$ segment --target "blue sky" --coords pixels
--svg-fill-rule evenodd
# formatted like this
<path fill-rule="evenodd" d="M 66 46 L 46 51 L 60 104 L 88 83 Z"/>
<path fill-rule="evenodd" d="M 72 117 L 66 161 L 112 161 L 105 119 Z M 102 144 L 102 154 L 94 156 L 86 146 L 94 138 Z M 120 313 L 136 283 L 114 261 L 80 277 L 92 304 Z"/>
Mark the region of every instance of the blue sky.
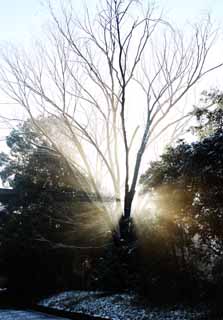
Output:
<path fill-rule="evenodd" d="M 41 3 L 42 0 L 0 0 L 0 47 L 5 40 L 17 44 L 27 44 L 28 40 L 36 37 L 41 39 L 41 27 L 47 20 L 47 11 Z M 160 7 L 165 9 L 165 16 L 169 18 L 178 25 L 185 22 L 195 22 L 197 17 L 199 21 L 200 18 L 210 12 L 213 19 L 218 23 L 222 23 L 223 19 L 223 0 L 157 0 L 156 2 Z M 97 0 L 73 0 L 74 6 L 78 8 L 82 3 L 86 2 L 89 8 L 94 8 Z M 209 84 L 215 81 L 218 83 L 222 83 L 222 72 L 221 72 L 218 79 L 215 77 L 204 85 L 203 88 L 209 88 Z M 1 104 L 0 107 L 0 112 L 4 113 L 8 106 L 5 110 L 5 105 Z M 0 126 L 0 137 L 8 133 L 8 131 L 5 132 Z M 198 89 L 198 95 L 196 91 L 192 94 L 196 97 L 199 97 L 200 89 Z M 58 2 L 59 0 L 50 0 L 53 2 Z M 0 140 L 0 150 L 2 145 Z M 220 50 L 214 50 L 216 51 L 221 52 Z M 148 0 L 141 0 L 146 2 Z M 0 95 L 0 102 L 2 99 Z M 67 0 L 61 0 L 63 2 Z"/>
<path fill-rule="evenodd" d="M 35 19 L 40 13 L 40 5 L 38 5 L 38 0 L 0 0 L 0 40 L 6 40 L 13 41 L 17 39 L 22 40 L 28 33 L 32 24 Z"/>
<path fill-rule="evenodd" d="M 22 42 L 30 36 L 40 32 L 40 27 L 47 19 L 47 15 L 46 11 L 39 0 L 0 0 L 0 41 L 17 41 Z M 192 20 L 209 12 L 211 12 L 213 18 L 220 22 L 223 17 L 223 0 L 157 0 L 157 4 L 164 8 L 168 16 L 169 16 L 178 23 L 187 20 Z M 97 0 L 86 0 L 89 6 L 94 6 Z M 81 3 L 85 0 L 73 0 L 73 3 L 78 6 Z M 51 2 L 58 1 L 54 0 Z"/>
<path fill-rule="evenodd" d="M 165 8 L 169 15 L 178 21 L 180 21 L 198 17 L 207 14 L 209 11 L 218 21 L 221 15 L 223 15 L 223 1 L 221 0 L 159 0 L 158 3 L 160 3 L 161 7 Z"/>

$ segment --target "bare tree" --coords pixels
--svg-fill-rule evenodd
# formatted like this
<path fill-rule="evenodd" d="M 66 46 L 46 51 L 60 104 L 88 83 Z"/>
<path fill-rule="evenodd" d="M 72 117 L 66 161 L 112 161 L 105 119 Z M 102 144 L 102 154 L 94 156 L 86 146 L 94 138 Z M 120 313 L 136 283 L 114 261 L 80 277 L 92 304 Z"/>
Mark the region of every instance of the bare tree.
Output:
<path fill-rule="evenodd" d="M 102 181 L 116 198 L 124 201 L 117 202 L 115 210 L 119 210 L 127 226 L 132 212 L 132 206 L 143 157 L 151 142 L 169 128 L 171 124 L 176 125 L 180 121 L 174 115 L 175 108 L 191 88 L 205 75 L 222 66 L 222 62 L 206 66 L 207 59 L 218 34 L 213 29 L 209 18 L 200 25 L 195 25 L 188 36 L 179 31 L 157 14 L 153 5 L 145 9 L 140 1 L 132 0 L 103 0 L 93 19 L 86 7 L 85 17 L 79 19 L 71 5 L 62 8 L 59 18 L 49 2 L 49 7 L 52 21 L 47 33 L 47 40 L 37 44 L 33 53 L 18 50 L 10 48 L 2 52 L 3 62 L 1 66 L 1 87 L 8 96 L 26 109 L 33 122 L 50 140 L 53 146 L 74 166 L 78 166 L 89 178 L 93 191 L 100 195 L 101 191 L 98 181 Z M 186 120 L 187 112 L 184 112 L 183 120 Z"/>

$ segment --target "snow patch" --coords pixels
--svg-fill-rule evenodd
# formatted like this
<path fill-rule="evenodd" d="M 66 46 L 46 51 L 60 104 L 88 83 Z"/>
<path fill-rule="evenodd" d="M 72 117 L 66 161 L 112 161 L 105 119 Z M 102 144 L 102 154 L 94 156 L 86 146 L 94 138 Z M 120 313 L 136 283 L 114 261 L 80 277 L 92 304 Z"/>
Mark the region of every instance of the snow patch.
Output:
<path fill-rule="evenodd" d="M 105 292 L 85 291 L 67 291 L 50 297 L 41 301 L 40 304 L 44 306 L 69 311 L 78 312 L 96 316 L 106 317 L 113 320 L 150 320 L 148 319 L 157 320 L 181 320 L 202 319 L 202 314 L 204 317 L 204 312 L 192 309 L 176 306 L 171 309 L 164 309 L 140 306 L 136 302 L 137 295 L 132 294 L 122 293 L 110 294 Z"/>

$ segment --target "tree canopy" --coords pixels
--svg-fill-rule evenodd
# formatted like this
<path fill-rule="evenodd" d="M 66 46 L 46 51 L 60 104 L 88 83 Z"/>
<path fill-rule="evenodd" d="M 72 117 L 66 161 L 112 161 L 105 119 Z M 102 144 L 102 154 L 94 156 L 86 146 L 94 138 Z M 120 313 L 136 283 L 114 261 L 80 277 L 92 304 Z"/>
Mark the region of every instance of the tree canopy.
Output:
<path fill-rule="evenodd" d="M 146 172 L 141 178 L 144 192 L 151 192 L 154 196 L 157 202 L 157 215 L 167 219 L 182 226 L 187 235 L 191 232 L 190 238 L 197 235 L 200 240 L 215 254 L 221 256 L 223 252 L 223 233 L 222 235 L 223 220 L 222 202 L 223 196 L 222 192 L 223 174 L 223 141 L 222 112 L 222 94 L 217 92 L 206 95 L 206 102 L 212 105 L 212 109 L 198 109 L 195 114 L 199 124 L 192 128 L 199 137 L 198 141 L 191 143 L 187 143 L 183 140 L 179 141 L 175 147 L 168 147 L 165 153 L 161 154 L 161 159 L 152 163 Z"/>
<path fill-rule="evenodd" d="M 82 173 L 74 169 L 52 146 L 29 121 L 12 130 L 6 140 L 10 153 L 0 153 L 0 176 L 3 182 L 16 192 L 16 196 L 3 201 L 5 208 L 0 211 L 0 269 L 4 269 L 4 273 L 8 276 L 10 281 L 9 285 L 10 289 L 21 287 L 36 291 L 40 288 L 54 288 L 66 284 L 69 278 L 70 285 L 80 286 L 81 272 L 81 261 L 83 255 L 93 255 L 97 248 L 105 247 L 111 238 L 111 227 L 101 208 L 101 204 L 91 200 L 80 201 L 79 197 L 76 197 L 77 192 L 88 193 L 90 189 L 87 177 Z M 40 256 L 44 256 L 42 263 Z M 32 289 L 31 284 L 37 287 Z"/>
<path fill-rule="evenodd" d="M 2 181 L 9 184 L 18 195 L 10 200 L 6 200 L 5 206 L 8 213 L 7 218 L 9 223 L 6 225 L 11 228 L 15 224 L 13 233 L 4 229 L 4 237 L 9 239 L 14 237 L 18 243 L 22 243 L 22 238 L 30 242 L 30 246 L 38 247 L 41 243 L 53 247 L 57 243 L 60 245 L 83 246 L 87 244 L 96 245 L 100 231 L 100 226 L 97 225 L 100 219 L 102 225 L 101 228 L 105 228 L 105 232 L 100 236 L 106 238 L 110 229 L 104 215 L 100 209 L 100 205 L 90 199 L 82 202 L 75 195 L 81 192 L 87 195 L 90 190 L 87 177 L 82 173 L 74 169 L 61 155 L 57 153 L 45 138 L 28 121 L 21 126 L 13 130 L 7 138 L 7 144 L 10 149 L 10 154 L 1 153 L 0 174 Z M 91 212 L 94 212 L 94 221 L 91 216 Z M 89 233 L 89 228 L 93 229 Z"/>
<path fill-rule="evenodd" d="M 109 186 L 109 192 L 122 202 L 117 201 L 112 214 L 122 216 L 127 225 L 132 214 L 132 205 L 142 165 L 143 158 L 151 143 L 171 126 L 188 117 L 188 112 L 182 111 L 180 117 L 172 118 L 179 103 L 196 83 L 210 72 L 222 66 L 222 60 L 206 64 L 217 35 L 208 17 L 201 25 L 196 24 L 190 29 L 191 33 L 189 38 L 180 31 L 160 14 L 152 3 L 145 7 L 141 1 L 110 0 L 101 2 L 94 17 L 86 7 L 84 15 L 76 15 L 71 1 L 68 6 L 62 5 L 60 14 L 49 1 L 50 26 L 46 36 L 35 46 L 33 54 L 11 47 L 2 50 L 1 77 L 2 90 L 13 101 L 23 107 L 40 132 L 46 136 L 56 150 L 87 175 L 93 191 L 98 195 Z M 46 121 L 36 122 L 36 115 L 46 116 Z M 47 117 L 52 116 L 54 120 L 48 123 Z M 109 215 L 112 209 L 104 207 Z"/>

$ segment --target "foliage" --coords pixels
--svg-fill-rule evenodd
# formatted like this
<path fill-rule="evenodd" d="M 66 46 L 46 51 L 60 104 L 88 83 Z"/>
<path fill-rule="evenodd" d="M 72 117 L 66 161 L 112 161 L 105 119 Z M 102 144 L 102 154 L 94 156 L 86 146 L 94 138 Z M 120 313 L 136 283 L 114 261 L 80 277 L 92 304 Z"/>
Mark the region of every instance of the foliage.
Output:
<path fill-rule="evenodd" d="M 79 178 L 84 179 L 79 172 L 76 172 L 76 179 L 73 178 L 73 171 L 68 165 L 67 161 L 55 150 L 53 148 L 49 141 L 39 132 L 34 127 L 28 120 L 22 125 L 12 130 L 6 141 L 7 145 L 10 150 L 10 155 L 1 152 L 0 161 L 1 169 L 0 176 L 4 184 L 7 181 L 12 188 L 17 189 L 23 188 L 29 190 L 30 187 L 35 190 L 36 185 L 36 191 L 44 189 L 51 190 L 49 189 L 75 188 L 73 187 L 80 188 L 80 184 L 78 184 Z"/>
<path fill-rule="evenodd" d="M 7 138 L 7 145 L 10 149 L 10 155 L 1 153 L 1 167 L 0 176 L 3 182 L 7 182 L 17 193 L 17 197 L 7 202 L 6 207 L 13 214 L 13 218 L 21 227 L 16 229 L 22 232 L 25 227 L 24 223 L 28 224 L 26 230 L 34 235 L 30 238 L 33 239 L 39 234 L 48 238 L 50 233 L 57 232 L 66 226 L 60 223 L 66 220 L 66 212 L 59 212 L 68 210 L 68 207 L 71 206 L 71 200 L 67 205 L 66 200 L 61 202 L 57 200 L 54 194 L 57 191 L 62 191 L 73 188 L 80 188 L 78 181 L 80 174 L 79 172 L 75 180 L 73 172 L 64 159 L 57 153 L 53 149 L 40 133 L 35 131 L 28 121 L 25 124 L 13 130 Z M 55 219 L 58 218 L 59 222 Z"/>
<path fill-rule="evenodd" d="M 196 110 L 195 114 L 200 125 L 193 128 L 199 137 L 198 141 L 187 143 L 182 139 L 173 147 L 168 147 L 161 157 L 159 161 L 152 162 L 145 174 L 141 176 L 142 193 L 149 193 L 156 206 L 154 218 L 145 215 L 143 226 L 140 231 L 141 235 L 138 239 L 116 245 L 115 241 L 107 249 L 92 253 L 86 251 L 85 255 L 68 248 L 75 242 L 84 245 L 94 242 L 88 237 L 79 237 L 78 231 L 79 225 L 75 217 L 84 209 L 72 200 L 57 201 L 58 193 L 67 189 L 87 187 L 87 178 L 81 173 L 73 170 L 62 156 L 57 153 L 49 143 L 27 123 L 13 131 L 7 139 L 10 154 L 0 154 L 1 166 L 0 177 L 21 193 L 20 197 L 9 202 L 5 211 L 1 213 L 0 228 L 1 255 L 4 259 L 1 266 L 10 277 L 11 287 L 24 288 L 24 282 L 30 291 L 34 286 L 40 290 L 44 284 L 44 289 L 80 288 L 84 286 L 106 290 L 137 289 L 139 293 L 147 296 L 151 300 L 165 301 L 173 299 L 191 298 L 195 299 L 206 294 L 207 282 L 211 279 L 212 287 L 220 292 L 223 277 L 222 264 L 223 242 L 223 193 L 222 189 L 223 177 L 223 137 L 221 100 L 219 95 L 216 101 L 212 94 L 213 109 Z M 82 279 L 83 267 L 91 254 L 92 259 L 86 270 L 86 279 Z M 67 244 L 55 251 L 50 248 L 51 243 Z M 83 224 L 88 223 L 89 215 L 84 219 Z M 94 216 L 95 222 L 100 221 Z M 76 275 L 72 269 L 76 269 Z"/>
<path fill-rule="evenodd" d="M 1 153 L 0 160 L 0 176 L 3 182 L 9 184 L 18 195 L 4 202 L 5 208 L 0 215 L 0 226 L 1 232 L 0 236 L 1 266 L 9 278 L 9 284 L 11 288 L 23 287 L 30 290 L 40 290 L 42 285 L 46 290 L 67 285 L 74 285 L 74 280 L 78 278 L 72 271 L 74 261 L 80 256 L 78 250 L 75 250 L 75 245 L 82 246 L 95 244 L 91 237 L 97 237 L 94 228 L 90 234 L 80 229 L 83 218 L 82 211 L 87 212 L 87 206 L 65 195 L 74 190 L 81 190 L 88 191 L 87 178 L 81 173 L 74 170 L 61 155 L 56 152 L 49 143 L 41 134 L 36 132 L 30 122 L 26 122 L 22 125 L 13 130 L 7 138 L 7 145 L 10 150 L 9 154 Z M 100 212 L 94 216 L 98 223 L 97 217 Z M 80 285 L 80 279 L 75 283 Z"/>
<path fill-rule="evenodd" d="M 168 147 L 159 160 L 151 163 L 145 174 L 141 176 L 142 192 L 145 193 L 149 192 L 155 204 L 155 218 L 149 223 L 154 225 L 154 232 L 149 234 L 146 244 L 155 242 L 151 247 L 156 251 L 156 258 L 160 256 L 160 249 L 164 249 L 172 264 L 175 260 L 175 271 L 184 270 L 183 274 L 188 270 L 197 279 L 213 280 L 222 277 L 221 271 L 223 248 L 223 193 L 222 189 L 223 179 L 223 132 L 222 121 L 223 117 L 222 106 L 222 96 L 218 92 L 207 94 L 207 102 L 212 105 L 212 109 L 197 109 L 195 115 L 199 124 L 193 128 L 200 140 L 190 143 L 181 140 L 173 147 Z M 159 250 L 155 249 L 158 244 Z"/>
<path fill-rule="evenodd" d="M 220 130 L 213 135 L 203 139 L 202 141 L 194 143 L 190 145 L 184 142 L 180 142 L 175 148 L 169 148 L 164 155 L 162 155 L 161 160 L 153 163 L 141 180 L 144 185 L 144 190 L 158 191 L 158 199 L 162 211 L 167 210 L 166 216 L 170 216 L 172 221 L 179 218 L 183 221 L 186 229 L 186 220 L 189 219 L 188 224 L 188 230 L 193 230 L 192 234 L 199 233 L 203 240 L 207 243 L 214 249 L 211 243 L 215 239 L 221 248 L 222 234 L 221 230 L 222 226 L 222 191 L 223 173 L 222 169 L 223 163 L 223 132 Z"/>
<path fill-rule="evenodd" d="M 201 104 L 202 103 L 204 107 L 196 107 L 194 113 L 197 121 L 197 125 L 191 128 L 192 132 L 197 135 L 199 139 L 205 138 L 219 130 L 223 130 L 223 95 L 221 91 L 216 89 L 214 89 L 209 92 L 205 91 L 202 92 Z"/>

